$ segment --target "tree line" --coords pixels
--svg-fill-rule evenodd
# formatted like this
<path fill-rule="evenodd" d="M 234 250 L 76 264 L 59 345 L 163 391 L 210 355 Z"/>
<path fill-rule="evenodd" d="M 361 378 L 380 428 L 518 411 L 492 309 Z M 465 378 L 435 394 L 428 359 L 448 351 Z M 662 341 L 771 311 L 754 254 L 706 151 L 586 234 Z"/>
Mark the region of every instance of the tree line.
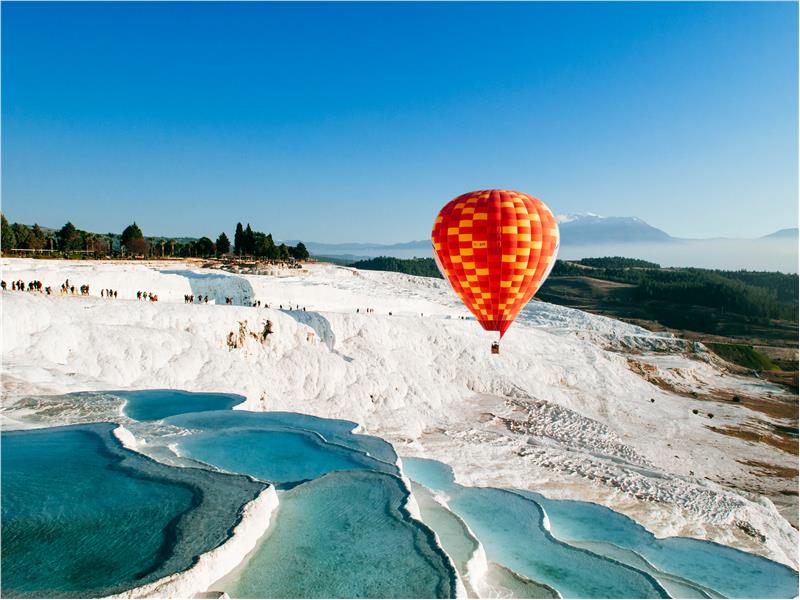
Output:
<path fill-rule="evenodd" d="M 4 214 L 0 216 L 0 249 L 4 253 L 15 250 L 60 252 L 65 255 L 78 254 L 101 256 L 188 257 L 211 257 L 229 255 L 232 249 L 230 241 L 225 232 L 220 233 L 215 242 L 205 236 L 198 239 L 190 238 L 172 238 L 146 237 L 135 222 L 128 226 L 120 234 L 111 232 L 103 234 L 77 229 L 70 221 L 58 230 L 44 229 L 35 223 L 32 227 L 19 223 L 10 224 Z M 302 241 L 294 246 L 275 244 L 271 235 L 253 231 L 248 223 L 246 231 L 238 223 L 236 229 L 234 254 L 241 256 L 250 256 L 275 260 L 308 260 L 309 254 Z"/>
<path fill-rule="evenodd" d="M 353 262 L 349 266 L 360 269 L 370 270 L 398 272 L 411 275 L 442 278 L 442 276 L 433 258 L 423 258 L 401 259 L 393 257 L 380 256 L 375 258 Z"/>
<path fill-rule="evenodd" d="M 618 257 L 608 257 L 599 259 L 583 259 L 579 261 L 557 261 L 550 276 L 585 276 L 634 285 L 633 296 L 640 301 L 654 300 L 708 307 L 752 317 L 797 320 L 798 300 L 798 275 L 776 272 L 732 271 L 692 268 L 662 268 L 654 263 Z"/>
<path fill-rule="evenodd" d="M 284 243 L 276 245 L 271 234 L 266 234 L 252 229 L 249 223 L 244 229 L 240 221 L 236 226 L 234 237 L 233 254 L 240 256 L 250 256 L 272 260 L 305 260 L 309 258 L 308 250 L 302 242 L 298 242 L 296 246 L 288 246 Z"/>

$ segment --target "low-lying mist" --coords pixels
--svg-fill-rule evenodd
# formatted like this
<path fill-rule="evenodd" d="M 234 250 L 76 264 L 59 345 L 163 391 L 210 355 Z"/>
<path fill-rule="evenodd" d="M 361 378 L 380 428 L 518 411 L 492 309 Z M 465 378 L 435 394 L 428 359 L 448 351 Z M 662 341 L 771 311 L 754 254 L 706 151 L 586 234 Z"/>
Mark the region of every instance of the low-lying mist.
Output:
<path fill-rule="evenodd" d="M 691 267 L 732 270 L 777 271 L 792 273 L 798 273 L 798 247 L 796 238 L 791 239 L 771 240 L 712 239 L 708 240 L 678 240 L 666 243 L 642 244 L 607 244 L 583 246 L 577 245 L 561 246 L 557 258 L 568 260 L 607 256 L 620 256 L 647 260 L 669 267 Z"/>

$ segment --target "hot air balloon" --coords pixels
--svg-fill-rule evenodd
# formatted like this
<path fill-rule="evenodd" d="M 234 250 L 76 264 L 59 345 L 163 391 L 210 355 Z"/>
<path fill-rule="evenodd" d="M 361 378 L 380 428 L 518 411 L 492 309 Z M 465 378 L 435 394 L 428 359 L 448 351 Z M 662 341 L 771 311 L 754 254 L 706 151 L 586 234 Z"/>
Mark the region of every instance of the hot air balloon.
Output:
<path fill-rule="evenodd" d="M 499 332 L 501 339 L 522 308 L 533 296 L 547 277 L 554 264 L 559 244 L 559 234 L 556 220 L 545 204 L 536 198 L 520 192 L 505 190 L 484 190 L 464 194 L 447 203 L 438 214 L 432 230 L 432 240 L 435 258 L 440 269 L 460 298 L 486 330 Z M 499 352 L 499 341 L 492 345 L 493 353 Z"/>

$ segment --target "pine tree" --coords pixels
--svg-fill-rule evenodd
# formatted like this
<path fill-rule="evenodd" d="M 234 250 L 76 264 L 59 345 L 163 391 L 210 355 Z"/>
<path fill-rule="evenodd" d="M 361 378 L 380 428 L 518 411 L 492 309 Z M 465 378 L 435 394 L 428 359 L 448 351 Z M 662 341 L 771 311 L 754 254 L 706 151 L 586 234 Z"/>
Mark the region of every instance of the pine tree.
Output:
<path fill-rule="evenodd" d="M 81 243 L 78 232 L 71 222 L 67 222 L 59 231 L 57 235 L 58 237 L 60 249 L 63 251 L 68 251 L 76 249 Z"/>
<path fill-rule="evenodd" d="M 132 240 L 144 237 L 142 231 L 135 222 L 123 230 L 121 237 L 121 244 L 127 247 Z"/>
<path fill-rule="evenodd" d="M 17 247 L 17 240 L 13 229 L 4 215 L 0 215 L 1 226 L 0 233 L 0 246 L 4 252 Z"/>
<path fill-rule="evenodd" d="M 141 230 L 135 222 L 124 229 L 121 236 L 121 243 L 130 253 L 139 254 L 146 254 L 148 250 L 149 245 L 145 239 Z"/>
<path fill-rule="evenodd" d="M 255 255 L 255 236 L 253 231 L 249 223 L 248 224 L 244 232 L 244 241 L 243 241 L 245 253 L 249 255 Z"/>
<path fill-rule="evenodd" d="M 272 235 L 268 234 L 266 237 L 265 250 L 265 256 L 269 259 L 276 260 L 279 256 L 278 249 L 274 242 Z"/>
<path fill-rule="evenodd" d="M 13 223 L 11 228 L 16 239 L 16 247 L 22 249 L 29 248 L 28 242 L 29 242 L 31 235 L 31 230 L 26 225 L 18 223 Z"/>
<path fill-rule="evenodd" d="M 241 256 L 243 253 L 244 233 L 243 228 L 241 222 L 237 223 L 234 238 L 234 254 Z"/>
<path fill-rule="evenodd" d="M 296 260 L 307 260 L 309 257 L 309 253 L 306 247 L 302 242 L 298 242 L 298 243 L 295 247 L 291 249 L 293 255 Z"/>
<path fill-rule="evenodd" d="M 229 253 L 230 249 L 230 242 L 226 234 L 222 232 L 217 239 L 216 244 L 216 249 L 219 254 L 225 254 Z"/>

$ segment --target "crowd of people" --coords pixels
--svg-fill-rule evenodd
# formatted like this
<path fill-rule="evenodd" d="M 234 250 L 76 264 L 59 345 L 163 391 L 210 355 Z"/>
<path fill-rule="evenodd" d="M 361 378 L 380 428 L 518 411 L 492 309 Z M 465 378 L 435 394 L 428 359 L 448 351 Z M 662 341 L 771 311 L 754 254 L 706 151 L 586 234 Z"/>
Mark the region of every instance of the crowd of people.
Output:
<path fill-rule="evenodd" d="M 137 291 L 137 300 L 141 300 L 154 302 L 158 302 L 158 295 L 151 292 L 141 291 Z"/>
<path fill-rule="evenodd" d="M 208 305 L 209 299 L 208 295 L 202 296 L 204 295 L 198 295 L 196 298 L 194 294 L 188 295 L 190 294 L 184 294 L 184 304 L 204 303 Z M 226 297 L 226 304 L 228 303 Z"/>
<path fill-rule="evenodd" d="M 101 289 L 101 297 L 110 298 L 112 298 L 116 299 L 118 295 L 118 294 L 117 290 L 107 289 Z"/>

